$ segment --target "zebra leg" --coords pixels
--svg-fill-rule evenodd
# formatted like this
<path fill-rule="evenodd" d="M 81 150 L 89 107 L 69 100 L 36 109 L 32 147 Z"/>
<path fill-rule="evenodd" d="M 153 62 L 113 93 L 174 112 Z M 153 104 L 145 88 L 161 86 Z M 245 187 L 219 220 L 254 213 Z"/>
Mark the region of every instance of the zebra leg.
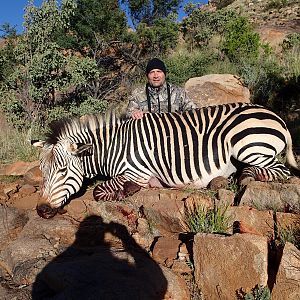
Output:
<path fill-rule="evenodd" d="M 122 200 L 128 196 L 133 194 L 138 191 L 141 187 L 135 183 L 127 179 L 127 177 L 123 175 L 121 175 L 109 180 L 104 182 L 96 186 L 93 192 L 94 199 L 97 201 L 118 201 Z"/>
<path fill-rule="evenodd" d="M 240 177 L 239 176 L 239 181 L 240 185 L 246 185 L 251 181 L 265 181 L 263 182 L 278 180 L 288 179 L 290 175 L 290 171 L 289 170 L 286 166 L 279 162 L 274 160 L 274 162 L 271 166 L 267 167 L 251 166 L 244 168 Z"/>

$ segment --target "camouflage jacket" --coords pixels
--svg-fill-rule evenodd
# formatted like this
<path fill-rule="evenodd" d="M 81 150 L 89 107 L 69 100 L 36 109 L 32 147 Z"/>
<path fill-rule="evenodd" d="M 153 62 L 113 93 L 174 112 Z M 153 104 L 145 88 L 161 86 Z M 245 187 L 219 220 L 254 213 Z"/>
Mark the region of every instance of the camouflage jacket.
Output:
<path fill-rule="evenodd" d="M 146 89 L 148 89 L 148 96 L 149 94 L 151 112 L 168 112 L 168 95 L 167 82 L 162 87 L 158 88 L 154 88 L 150 86 L 146 86 L 140 87 L 134 90 L 129 100 L 127 111 L 127 116 L 130 117 L 133 111 L 137 110 L 141 110 L 145 112 L 149 112 L 149 104 L 147 98 L 147 94 Z M 184 89 L 168 83 L 169 87 L 171 112 L 182 112 L 197 107 L 188 97 Z"/>

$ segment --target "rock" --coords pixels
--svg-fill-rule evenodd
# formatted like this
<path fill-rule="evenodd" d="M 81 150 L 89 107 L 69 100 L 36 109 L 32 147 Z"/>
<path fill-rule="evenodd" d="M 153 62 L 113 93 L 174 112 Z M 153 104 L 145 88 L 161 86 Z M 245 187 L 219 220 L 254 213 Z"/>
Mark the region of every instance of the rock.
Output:
<path fill-rule="evenodd" d="M 300 216 L 299 214 L 285 213 L 280 212 L 276 212 L 276 221 L 278 229 L 279 230 L 282 228 L 296 228 L 300 226 Z"/>
<path fill-rule="evenodd" d="M 136 232 L 132 233 L 134 234 L 132 235 L 136 242 L 149 252 L 150 250 L 152 243 L 153 245 L 154 237 L 151 226 L 147 220 L 148 219 L 142 218 L 138 218 L 137 223 Z"/>
<path fill-rule="evenodd" d="M 0 237 L 1 235 L 0 244 L 0 251 L 4 249 L 9 243 L 10 242 L 17 238 L 18 236 L 29 219 L 26 213 L 22 212 L 15 208 L 11 207 L 7 207 L 3 205 L 0 205 Z"/>
<path fill-rule="evenodd" d="M 249 234 L 238 234 L 228 237 L 218 235 L 206 234 L 197 234 L 194 239 L 194 246 L 193 251 L 194 255 L 195 277 L 196 282 L 203 294 L 205 299 L 236 299 L 236 292 L 242 288 L 246 291 L 250 290 L 258 284 L 266 286 L 268 279 L 268 255 L 267 238 Z"/>
<path fill-rule="evenodd" d="M 84 200 L 80 199 L 73 199 L 68 205 L 64 207 L 67 211 L 68 215 L 69 215 L 73 218 L 79 221 L 83 220 L 85 216 L 86 216 L 88 211 L 87 206 Z"/>
<path fill-rule="evenodd" d="M 233 75 L 227 74 L 212 74 L 199 77 L 191 78 L 186 82 L 185 87 L 188 96 L 196 103 L 198 107 L 203 107 L 211 105 L 216 105 L 229 103 L 246 102 L 250 102 L 250 93 L 248 89 L 242 83 L 239 78 Z"/>
<path fill-rule="evenodd" d="M 267 183 L 267 182 L 252 181 L 247 185 L 245 190 L 241 198 L 240 205 L 248 205 L 256 208 L 261 210 L 266 209 L 270 209 L 278 211 L 300 212 L 300 186 L 297 184 L 286 184 L 271 182 Z"/>
<path fill-rule="evenodd" d="M 238 233 L 243 234 L 247 233 L 261 236 L 263 235 L 259 232 L 252 226 L 248 224 L 243 221 L 235 221 L 233 225 L 233 233 Z"/>
<path fill-rule="evenodd" d="M 228 179 L 224 177 L 220 176 L 216 177 L 209 183 L 208 188 L 214 190 L 225 189 L 228 187 Z"/>
<path fill-rule="evenodd" d="M 273 211 L 260 211 L 251 207 L 243 206 L 235 207 L 228 207 L 226 214 L 232 223 L 237 222 L 242 226 L 240 229 L 243 233 L 247 232 L 262 235 L 269 238 L 274 236 L 274 228 Z"/>
<path fill-rule="evenodd" d="M 9 165 L 7 165 L 2 168 L 1 167 L 1 171 L 0 175 L 5 176 L 22 176 L 28 171 L 33 168 L 37 166 L 39 166 L 39 161 L 29 162 L 18 161 Z"/>
<path fill-rule="evenodd" d="M 178 257 L 179 249 L 181 242 L 178 238 L 179 237 L 168 237 L 160 237 L 155 244 L 153 250 L 153 259 L 159 263 L 168 267 L 172 267 L 173 263 L 174 260 Z"/>
<path fill-rule="evenodd" d="M 257 30 L 259 34 L 261 39 L 264 43 L 268 43 L 272 48 L 276 50 L 276 52 L 280 52 L 281 50 L 281 45 L 283 41 L 286 37 L 287 33 L 285 29 L 283 28 L 272 26 L 265 26 L 258 28 L 258 30 Z"/>
<path fill-rule="evenodd" d="M 183 280 L 170 270 L 159 266 L 148 254 L 148 253 L 137 245 L 130 235 L 125 226 L 114 222 L 104 223 L 101 217 L 91 216 L 85 219 L 80 225 L 76 235 L 76 241 L 66 249 L 44 267 L 37 277 L 32 290 L 33 299 L 41 299 L 48 296 L 62 297 L 68 299 L 155 299 L 164 299 L 165 295 L 170 295 L 170 297 L 165 299 L 189 299 L 188 291 Z M 111 247 L 111 244 L 104 241 L 103 238 L 105 231 L 119 239 L 123 247 L 118 249 Z M 87 236 L 89 232 L 95 234 L 91 235 Z"/>
<path fill-rule="evenodd" d="M 166 300 L 170 300 L 168 299 L 177 300 L 190 300 L 191 296 L 186 283 L 184 279 L 165 267 L 162 266 L 163 273 L 168 283 L 168 287 L 166 292 L 163 298 L 161 299 Z"/>
<path fill-rule="evenodd" d="M 42 174 L 40 169 L 39 166 L 35 166 L 35 167 L 29 169 L 24 175 L 24 181 L 29 184 L 36 186 L 39 186 L 41 184 L 42 180 Z"/>
<path fill-rule="evenodd" d="M 184 200 L 192 193 L 179 190 L 175 193 L 170 189 L 152 189 L 150 190 L 142 190 L 138 193 L 130 197 L 129 201 L 133 205 L 138 208 L 143 208 L 143 212 L 155 231 L 154 234 L 158 236 L 161 235 L 159 230 L 163 230 L 174 233 L 182 231 L 182 219 L 184 215 Z"/>
<path fill-rule="evenodd" d="M 10 274 L 14 279 L 15 284 L 30 284 L 34 282 L 36 276 L 39 271 L 34 265 L 38 260 L 43 260 L 49 256 L 53 257 L 57 256 L 55 250 L 51 244 L 48 240 L 42 237 L 37 237 L 29 239 L 25 237 L 22 237 L 15 240 L 8 245 L 5 249 L 1 251 L 0 256 L 0 268 L 4 263 L 6 267 L 6 272 Z M 31 269 L 35 270 L 33 273 Z M 18 272 L 18 277 L 16 273 L 16 272 Z M 23 274 L 23 276 L 19 275 Z"/>
<path fill-rule="evenodd" d="M 217 203 L 218 206 L 229 207 L 234 205 L 235 197 L 235 193 L 229 190 L 223 189 L 222 188 L 218 190 L 217 194 L 217 198 L 219 201 Z"/>
<path fill-rule="evenodd" d="M 12 197 L 9 202 L 10 205 L 19 209 L 28 210 L 35 210 L 36 207 L 39 199 L 40 197 L 39 193 L 35 193 L 30 195 L 24 196 L 20 193 L 13 195 L 16 197 Z"/>
<path fill-rule="evenodd" d="M 29 184 L 24 184 L 26 185 L 21 186 L 19 190 L 20 195 L 23 196 L 27 196 L 35 193 L 38 190 L 35 187 Z"/>
<path fill-rule="evenodd" d="M 283 252 L 281 260 L 276 278 L 276 282 L 272 291 L 272 300 L 281 300 L 283 299 L 296 300 L 300 299 L 300 251 L 293 245 L 289 243 L 286 243 Z"/>
<path fill-rule="evenodd" d="M 16 194 L 19 190 L 20 187 L 18 183 L 13 183 L 6 185 L 3 190 L 3 193 L 8 197 L 6 198 L 10 198 L 13 194 Z"/>

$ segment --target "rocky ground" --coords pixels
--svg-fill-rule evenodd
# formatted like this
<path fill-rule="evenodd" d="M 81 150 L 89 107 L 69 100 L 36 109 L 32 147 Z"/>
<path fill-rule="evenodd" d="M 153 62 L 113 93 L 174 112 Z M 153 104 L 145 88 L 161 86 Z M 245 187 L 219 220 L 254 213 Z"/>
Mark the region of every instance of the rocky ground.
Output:
<path fill-rule="evenodd" d="M 0 186 L 0 276 L 1 280 L 0 299 L 195 299 L 243 299 L 244 295 L 257 286 L 268 286 L 272 292 L 272 299 L 300 299 L 300 251 L 291 243 L 281 244 L 280 233 L 285 228 L 294 228 L 299 235 L 300 189 L 300 179 L 294 178 L 284 183 L 270 183 L 254 182 L 238 193 L 234 184 L 222 178 L 214 179 L 209 190 L 197 191 L 189 189 L 181 190 L 160 189 L 142 190 L 123 202 L 95 202 L 92 197 L 92 187 L 88 188 L 70 202 L 65 213 L 48 220 L 40 218 L 36 213 L 35 208 L 39 195 L 40 175 L 36 164 L 17 163 L 1 170 L 13 174 L 25 174 L 19 177 L 3 176 Z M 192 234 L 186 224 L 187 212 L 199 205 L 209 208 L 217 205 L 221 207 L 228 206 L 226 213 L 230 226 L 225 234 Z"/>

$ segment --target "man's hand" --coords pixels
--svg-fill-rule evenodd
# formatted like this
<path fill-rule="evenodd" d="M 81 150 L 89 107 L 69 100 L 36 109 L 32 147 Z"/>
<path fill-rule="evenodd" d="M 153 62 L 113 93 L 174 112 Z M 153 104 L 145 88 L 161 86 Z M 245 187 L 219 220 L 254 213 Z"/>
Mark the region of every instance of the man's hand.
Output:
<path fill-rule="evenodd" d="M 144 114 L 144 112 L 140 110 L 137 110 L 132 112 L 131 117 L 133 119 L 142 119 L 142 118 Z"/>

